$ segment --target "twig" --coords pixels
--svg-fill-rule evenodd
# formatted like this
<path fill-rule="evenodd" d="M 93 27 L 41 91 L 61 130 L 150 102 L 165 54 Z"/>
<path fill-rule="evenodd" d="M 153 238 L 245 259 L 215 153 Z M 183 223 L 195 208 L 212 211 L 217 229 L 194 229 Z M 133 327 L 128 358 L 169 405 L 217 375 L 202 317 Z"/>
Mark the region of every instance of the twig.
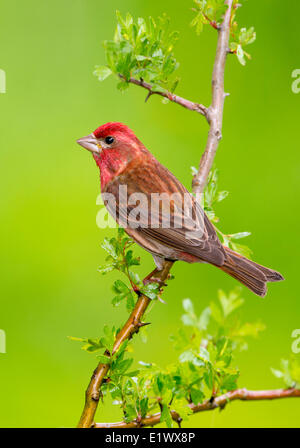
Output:
<path fill-rule="evenodd" d="M 237 400 L 246 401 L 251 401 L 270 400 L 295 397 L 300 397 L 300 389 L 291 388 L 289 389 L 262 390 L 256 391 L 252 391 L 242 388 L 244 389 L 237 389 L 217 397 L 212 401 L 208 400 L 201 404 L 196 405 L 192 404 L 188 405 L 193 413 L 197 413 L 199 412 L 213 410 L 217 408 L 223 409 L 229 402 Z M 149 426 L 154 426 L 160 423 L 161 413 L 156 413 L 140 420 L 139 422 L 135 420 L 127 423 L 123 421 L 114 423 L 95 423 L 92 427 L 99 428 L 137 428 Z M 177 422 L 180 421 L 180 416 L 176 411 L 171 410 L 172 419 Z"/>
<path fill-rule="evenodd" d="M 201 158 L 198 171 L 194 177 L 192 184 L 194 194 L 202 194 L 220 141 L 222 137 L 222 129 L 224 100 L 227 95 L 224 90 L 224 76 L 226 57 L 228 53 L 228 49 L 230 30 L 230 20 L 233 0 L 225 0 L 227 7 L 222 24 L 217 28 L 218 36 L 217 48 L 216 53 L 212 77 L 212 103 L 208 108 L 201 104 L 196 103 L 166 91 L 155 91 L 151 85 L 143 80 L 139 80 L 134 78 L 130 78 L 126 81 L 144 88 L 149 91 L 145 101 L 147 101 L 151 95 L 159 95 L 189 110 L 198 112 L 206 118 L 210 126 L 205 150 Z M 118 75 L 124 80 L 124 76 Z"/>
<path fill-rule="evenodd" d="M 233 0 L 226 0 L 225 2 L 228 6 L 222 23 L 218 31 L 218 40 L 215 60 L 212 78 L 212 103 L 208 110 L 207 117 L 210 127 L 205 150 L 200 161 L 198 172 L 193 179 L 193 192 L 197 194 L 203 193 L 207 178 L 213 163 L 219 142 L 222 137 L 222 127 L 224 100 L 226 95 L 224 91 L 224 74 L 230 31 L 230 20 Z"/>
<path fill-rule="evenodd" d="M 154 91 L 152 85 L 144 81 L 133 78 L 130 78 L 126 81 L 133 84 L 144 88 L 148 90 L 148 94 L 145 101 L 147 101 L 151 95 L 159 95 L 175 103 L 180 105 L 188 110 L 195 111 L 206 117 L 208 120 L 208 109 L 204 105 L 197 103 L 191 101 L 174 94 L 168 91 Z M 122 75 L 119 75 L 120 78 L 125 79 Z"/>
<path fill-rule="evenodd" d="M 99 400 L 101 395 L 101 387 L 103 382 L 109 371 L 109 364 L 105 364 L 99 363 L 92 376 L 88 387 L 86 393 L 85 405 L 79 422 L 77 427 L 84 428 L 92 427 L 93 425 L 95 413 L 97 409 Z M 116 337 L 113 349 L 112 354 L 116 353 L 122 343 L 126 340 L 131 338 L 144 324 L 141 320 L 147 308 L 151 301 L 149 298 L 142 294 L 141 294 L 138 299 L 134 308 L 127 321 Z M 163 269 L 155 273 L 155 277 L 163 283 L 167 278 L 170 270 L 173 264 L 171 261 L 165 261 Z"/>

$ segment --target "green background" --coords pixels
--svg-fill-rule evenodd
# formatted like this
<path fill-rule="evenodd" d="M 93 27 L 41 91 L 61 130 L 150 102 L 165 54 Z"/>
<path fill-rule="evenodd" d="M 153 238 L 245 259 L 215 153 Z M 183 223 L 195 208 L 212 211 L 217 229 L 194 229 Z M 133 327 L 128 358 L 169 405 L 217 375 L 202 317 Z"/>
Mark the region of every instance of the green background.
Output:
<path fill-rule="evenodd" d="M 92 74 L 94 66 L 105 62 L 101 42 L 112 37 L 115 24 L 114 10 L 129 11 L 135 16 L 157 16 L 165 12 L 171 17 L 172 27 L 180 32 L 181 38 L 176 48 L 181 80 L 177 92 L 187 98 L 209 105 L 211 74 L 217 34 L 209 28 L 198 38 L 189 25 L 192 18 L 192 1 L 82 0 L 2 0 L 1 5 L 0 30 L 0 66 L 7 74 L 7 93 L 0 95 L 1 123 L 0 143 L 1 151 L 1 294 L 0 327 L 5 330 L 7 338 L 7 354 L 0 354 L 0 425 L 12 427 L 67 427 L 76 425 L 82 409 L 85 389 L 96 362 L 95 356 L 80 350 L 79 344 L 69 341 L 67 336 L 98 336 L 105 323 L 121 325 L 127 315 L 123 306 L 114 310 L 110 303 L 113 294 L 109 288 L 115 276 L 103 277 L 96 271 L 105 256 L 100 244 L 104 236 L 113 233 L 96 227 L 96 198 L 99 193 L 99 175 L 93 159 L 76 144 L 76 140 L 107 121 L 122 121 L 129 125 L 160 161 L 164 164 L 189 188 L 191 183 L 190 166 L 198 164 L 207 136 L 207 125 L 203 117 L 172 104 L 165 105 L 155 96 L 145 105 L 145 91 L 133 86 L 124 94 L 120 94 L 112 77 L 100 84 Z M 300 67 L 298 26 L 300 6 L 299 1 L 255 0 L 246 2 L 239 12 L 239 24 L 256 27 L 257 41 L 247 48 L 254 58 L 243 68 L 234 57 L 229 57 L 226 69 L 226 89 L 231 95 L 226 98 L 223 137 L 216 160 L 221 176 L 221 188 L 230 190 L 230 196 L 217 208 L 224 232 L 251 231 L 252 235 L 247 242 L 253 250 L 255 260 L 283 272 L 286 282 L 270 286 L 268 296 L 262 300 L 243 288 L 245 318 L 250 321 L 261 318 L 268 327 L 259 340 L 251 341 L 249 350 L 238 355 L 237 362 L 241 370 L 239 386 L 254 389 L 281 387 L 281 382 L 272 376 L 269 366 L 278 367 L 280 358 L 291 355 L 292 330 L 300 327 L 300 317 L 297 222 L 299 218 L 299 154 L 298 147 L 300 94 L 291 93 L 292 71 Z M 169 346 L 168 335 L 175 332 L 180 320 L 182 299 L 190 296 L 199 312 L 215 297 L 219 287 L 228 290 L 236 285 L 235 281 L 212 267 L 178 263 L 174 269 L 176 277 L 165 292 L 166 305 L 156 304 L 151 314 L 148 344 L 135 340 L 136 358 L 164 365 L 175 360 L 176 354 Z M 290 399 L 281 401 L 249 403 L 235 402 L 223 412 L 203 413 L 193 417 L 188 424 L 201 427 L 268 426 L 299 426 L 300 400 Z M 118 407 L 100 405 L 97 421 L 112 421 L 121 417 Z M 151 256 L 139 250 L 143 258 L 141 273 L 147 274 L 153 265 Z"/>

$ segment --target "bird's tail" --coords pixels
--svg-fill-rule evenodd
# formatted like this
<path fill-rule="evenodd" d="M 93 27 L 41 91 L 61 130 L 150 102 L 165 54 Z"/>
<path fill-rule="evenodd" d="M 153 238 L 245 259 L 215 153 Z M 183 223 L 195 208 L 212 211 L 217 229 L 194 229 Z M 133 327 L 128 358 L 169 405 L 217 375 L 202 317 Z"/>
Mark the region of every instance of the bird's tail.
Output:
<path fill-rule="evenodd" d="M 278 272 L 260 265 L 242 256 L 228 248 L 225 247 L 227 258 L 223 266 L 219 268 L 242 283 L 256 294 L 263 297 L 266 295 L 267 289 L 266 282 L 274 282 L 284 280 L 283 276 Z"/>

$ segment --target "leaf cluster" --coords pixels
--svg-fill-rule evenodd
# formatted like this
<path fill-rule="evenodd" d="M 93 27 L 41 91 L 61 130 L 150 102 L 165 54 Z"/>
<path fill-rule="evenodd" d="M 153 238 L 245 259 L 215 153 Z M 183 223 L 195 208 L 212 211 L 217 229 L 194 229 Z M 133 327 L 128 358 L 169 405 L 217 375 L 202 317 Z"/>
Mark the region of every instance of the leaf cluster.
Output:
<path fill-rule="evenodd" d="M 119 271 L 127 277 L 128 285 L 120 279 L 113 282 L 112 289 L 114 296 L 111 303 L 115 306 L 119 306 L 121 302 L 125 302 L 127 310 L 131 312 L 135 306 L 136 292 L 138 291 L 153 300 L 159 299 L 159 285 L 156 283 L 151 283 L 144 285 L 139 275 L 131 269 L 132 267 L 140 265 L 140 259 L 134 255 L 131 246 L 135 243 L 127 235 L 123 228 L 118 228 L 116 237 L 109 238 L 105 238 L 101 246 L 107 253 L 106 264 L 98 268 L 99 272 L 104 275 L 113 271 Z"/>
<path fill-rule="evenodd" d="M 116 12 L 117 26 L 113 40 L 106 40 L 104 44 L 107 66 L 97 66 L 94 73 L 100 81 L 106 79 L 112 72 L 120 78 L 117 87 L 121 90 L 126 89 L 129 85 L 129 81 L 131 77 L 150 83 L 153 91 L 165 91 L 166 89 L 174 92 L 179 80 L 172 77 L 179 65 L 175 58 L 173 50 L 178 37 L 178 33 L 170 31 L 169 24 L 169 20 L 165 14 L 156 21 L 151 17 L 147 20 L 143 18 L 139 18 L 135 21 L 133 17 L 128 13 L 124 18 L 118 11 Z"/>
<path fill-rule="evenodd" d="M 271 368 L 273 375 L 277 378 L 281 379 L 287 388 L 296 388 L 300 389 L 300 364 L 296 357 L 292 357 L 289 359 L 281 359 L 280 369 Z"/>
<path fill-rule="evenodd" d="M 239 291 L 235 290 L 227 295 L 221 290 L 217 301 L 212 303 L 197 316 L 192 302 L 189 298 L 183 301 L 184 313 L 182 317 L 183 325 L 176 336 L 169 337 L 178 353 L 178 361 L 166 367 L 162 368 L 152 363 L 140 361 L 140 368 L 133 373 L 125 371 L 123 375 L 115 375 L 113 369 L 109 376 L 109 381 L 105 383 L 105 394 L 111 396 L 113 403 L 120 406 L 123 413 L 124 421 L 138 420 L 156 412 L 161 412 L 161 421 L 169 427 L 174 425 L 171 410 L 177 412 L 181 419 L 186 420 L 192 412 L 188 404 L 196 405 L 219 394 L 235 389 L 239 375 L 239 370 L 234 364 L 234 351 L 240 349 L 248 336 L 256 336 L 263 328 L 262 324 L 245 324 L 236 319 L 237 310 L 242 306 L 243 300 L 240 296 Z M 128 358 L 128 367 L 133 362 L 132 358 Z"/>
<path fill-rule="evenodd" d="M 204 25 L 208 24 L 218 30 L 223 22 L 223 18 L 227 8 L 223 0 L 194 0 L 194 9 L 195 15 L 190 25 L 194 27 L 198 36 L 202 32 Z M 230 20 L 230 30 L 229 51 L 237 56 L 238 61 L 244 66 L 246 63 L 246 58 L 251 59 L 250 55 L 244 48 L 255 41 L 256 35 L 254 27 L 247 28 L 243 27 L 240 28 L 236 20 L 236 16 L 237 10 L 241 5 L 238 0 L 234 0 Z"/>
<path fill-rule="evenodd" d="M 259 323 L 241 323 L 237 313 L 243 303 L 239 290 L 235 290 L 226 295 L 223 291 L 219 291 L 218 300 L 214 301 L 198 316 L 195 311 L 193 303 L 190 299 L 183 299 L 183 305 L 182 326 L 176 335 L 169 337 L 178 353 L 178 362 L 162 368 L 150 362 L 140 361 L 138 368 L 132 370 L 133 358 L 130 353 L 132 342 L 125 341 L 117 352 L 111 355 L 114 341 L 118 330 L 104 326 L 103 336 L 98 339 L 72 338 L 83 343 L 83 349 L 92 352 L 105 348 L 105 355 L 97 355 L 100 362 L 110 365 L 110 371 L 104 382 L 102 390 L 104 396 L 111 397 L 113 404 L 120 407 L 125 422 L 137 421 L 156 412 L 161 412 L 161 422 L 170 427 L 174 425 L 171 412 L 175 410 L 180 417 L 180 421 L 187 419 L 192 412 L 189 405 L 202 403 L 218 394 L 227 392 L 236 388 L 239 375 L 239 371 L 234 362 L 234 352 L 245 347 L 245 341 L 248 336 L 257 336 L 264 326 Z"/>

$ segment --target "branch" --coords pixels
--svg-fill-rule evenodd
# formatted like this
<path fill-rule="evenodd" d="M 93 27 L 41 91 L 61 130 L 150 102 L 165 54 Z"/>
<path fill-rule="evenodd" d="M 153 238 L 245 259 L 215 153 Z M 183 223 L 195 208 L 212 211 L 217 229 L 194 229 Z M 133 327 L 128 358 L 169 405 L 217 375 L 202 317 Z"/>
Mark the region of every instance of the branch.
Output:
<path fill-rule="evenodd" d="M 104 380 L 108 373 L 110 367 L 109 364 L 105 364 L 99 363 L 92 376 L 88 387 L 86 393 L 85 405 L 79 422 L 77 427 L 84 428 L 92 427 L 94 422 L 94 418 L 98 405 L 101 394 L 101 387 Z M 141 320 L 147 308 L 151 301 L 149 298 L 142 294 L 141 294 L 138 299 L 134 308 L 127 321 L 116 337 L 113 349 L 112 354 L 116 353 L 122 343 L 127 339 L 131 339 L 134 334 L 138 332 L 140 328 L 144 325 Z M 165 261 L 163 269 L 159 271 L 156 270 L 152 272 L 153 277 L 155 272 L 155 280 L 160 281 L 162 285 L 166 279 L 173 264 L 171 261 Z M 149 275 L 145 278 L 149 279 Z"/>
<path fill-rule="evenodd" d="M 224 19 L 218 31 L 218 40 L 213 72 L 212 79 L 212 103 L 208 110 L 207 120 L 210 124 L 210 128 L 205 150 L 200 161 L 198 172 L 193 179 L 193 192 L 196 194 L 202 194 L 205 186 L 208 175 L 212 166 L 219 142 L 222 137 L 222 130 L 223 114 L 224 100 L 226 95 L 224 91 L 224 76 L 226 57 L 228 52 L 228 48 L 230 31 L 230 20 L 233 0 L 226 0 L 225 2 L 228 7 L 224 16 Z"/>
<path fill-rule="evenodd" d="M 242 389 L 237 389 L 216 397 L 213 401 L 208 400 L 201 404 L 196 405 L 192 404 L 188 405 L 193 413 L 197 413 L 199 412 L 213 410 L 217 408 L 223 409 L 229 402 L 237 400 L 246 401 L 251 401 L 270 400 L 294 397 L 300 397 L 300 389 L 291 388 L 287 389 L 264 390 L 258 391 L 250 391 L 244 388 Z M 137 428 L 149 426 L 154 426 L 160 423 L 161 413 L 157 413 L 146 417 L 139 421 L 135 420 L 127 423 L 123 421 L 114 423 L 95 423 L 92 427 L 99 428 Z M 180 423 L 181 419 L 179 414 L 173 410 L 171 412 L 172 419 L 178 423 Z"/>
<path fill-rule="evenodd" d="M 218 31 L 218 41 L 212 79 L 212 102 L 211 107 L 207 108 L 201 104 L 195 103 L 173 94 L 167 91 L 163 92 L 153 91 L 151 85 L 141 80 L 131 78 L 126 81 L 139 86 L 149 91 L 146 100 L 152 95 L 156 94 L 166 98 L 176 103 L 189 110 L 197 112 L 206 117 L 210 127 L 206 147 L 201 159 L 198 172 L 193 180 L 193 192 L 198 194 L 203 192 L 204 187 L 215 156 L 218 144 L 221 137 L 223 113 L 223 108 L 225 95 L 224 90 L 224 71 L 229 39 L 231 9 L 233 0 L 225 0 L 228 6 L 223 22 Z M 78 427 L 86 428 L 94 426 L 102 428 L 101 424 L 94 423 L 94 418 L 98 405 L 101 394 L 101 386 L 109 370 L 109 364 L 99 364 L 93 374 L 86 392 L 86 397 L 84 409 L 78 425 Z M 141 295 L 138 299 L 134 309 L 129 318 L 121 330 L 117 335 L 112 354 L 116 352 L 120 346 L 126 339 L 130 339 L 139 329 L 142 326 L 141 319 L 151 301 L 148 297 Z M 162 283 L 166 280 L 169 272 L 173 263 L 166 260 L 163 270 L 156 272 L 156 278 L 160 279 Z M 160 413 L 155 416 L 148 417 L 160 420 Z M 122 75 L 118 75 L 123 79 Z"/>
<path fill-rule="evenodd" d="M 180 105 L 188 110 L 195 111 L 206 117 L 208 120 L 208 109 L 204 105 L 197 103 L 191 101 L 174 94 L 168 91 L 158 91 L 152 90 L 153 88 L 151 84 L 147 83 L 142 80 L 138 80 L 134 78 L 128 78 L 130 79 L 125 81 L 144 88 L 149 91 L 146 98 L 146 102 L 151 95 L 159 95 L 175 103 Z M 122 75 L 119 75 L 120 78 L 125 79 Z"/>
<path fill-rule="evenodd" d="M 213 72 L 212 79 L 212 105 L 208 108 L 207 119 L 210 125 L 208 137 L 205 149 L 200 161 L 198 172 L 194 177 L 192 185 L 194 194 L 202 194 L 205 186 L 208 175 L 212 166 L 219 142 L 222 137 L 222 127 L 224 100 L 226 95 L 224 91 L 224 75 L 226 58 L 228 51 L 228 47 L 230 31 L 230 20 L 233 0 L 226 0 L 225 2 L 228 7 L 224 16 L 224 19 L 221 25 L 218 29 L 218 40 Z"/>
<path fill-rule="evenodd" d="M 120 78 L 132 84 L 145 88 L 148 92 L 146 102 L 151 95 L 157 94 L 174 102 L 189 110 L 198 112 L 206 118 L 210 126 L 205 150 L 201 158 L 197 174 L 193 178 L 192 186 L 194 194 L 202 194 L 211 168 L 215 157 L 219 142 L 222 137 L 222 128 L 224 100 L 226 95 L 224 91 L 224 76 L 226 57 L 228 53 L 230 29 L 230 22 L 233 0 L 224 0 L 228 6 L 222 23 L 219 27 L 216 27 L 218 34 L 218 41 L 212 77 L 212 103 L 208 108 L 201 104 L 196 103 L 176 95 L 168 91 L 158 91 L 152 90 L 152 86 L 141 79 L 129 78 L 127 81 L 123 75 L 119 75 Z"/>

